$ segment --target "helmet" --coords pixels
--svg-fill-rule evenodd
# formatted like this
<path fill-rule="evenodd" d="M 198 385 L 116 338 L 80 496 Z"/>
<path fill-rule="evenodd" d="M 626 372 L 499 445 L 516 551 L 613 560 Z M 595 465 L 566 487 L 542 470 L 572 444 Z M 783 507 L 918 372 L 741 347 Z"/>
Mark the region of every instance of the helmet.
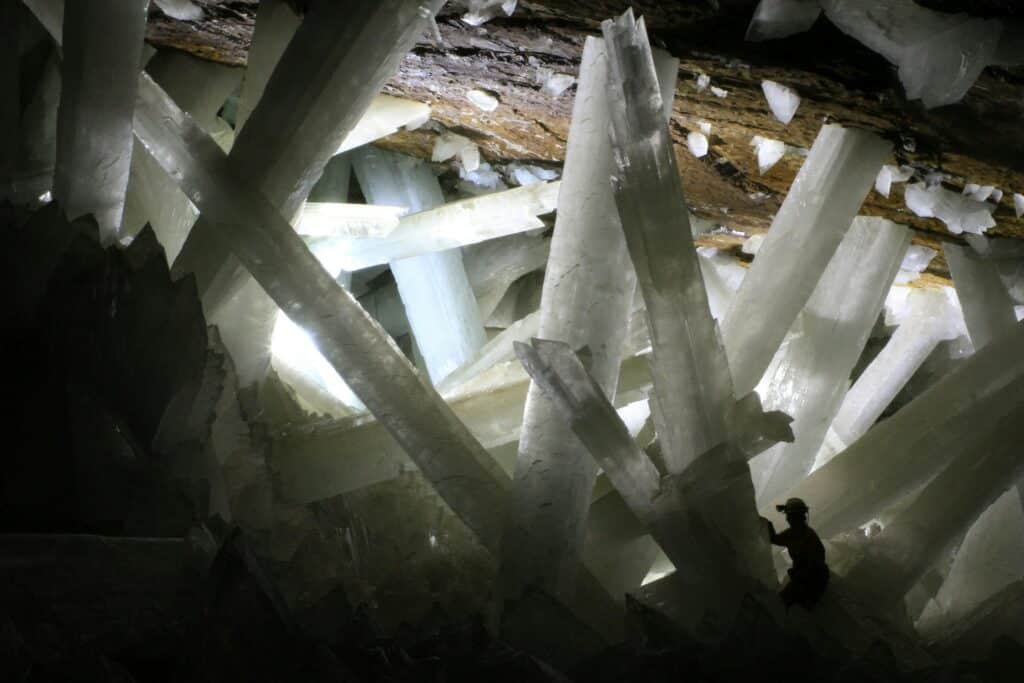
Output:
<path fill-rule="evenodd" d="M 787 514 L 801 514 L 806 515 L 809 511 L 807 504 L 802 499 L 796 498 L 789 498 L 784 505 L 776 505 L 776 509 Z"/>

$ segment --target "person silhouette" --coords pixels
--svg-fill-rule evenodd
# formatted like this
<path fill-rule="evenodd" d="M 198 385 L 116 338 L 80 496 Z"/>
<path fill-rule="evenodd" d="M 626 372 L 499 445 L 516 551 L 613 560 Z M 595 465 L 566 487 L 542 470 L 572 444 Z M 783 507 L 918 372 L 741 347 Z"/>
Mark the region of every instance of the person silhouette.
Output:
<path fill-rule="evenodd" d="M 825 557 L 825 548 L 816 532 L 808 524 L 809 509 L 804 501 L 798 498 L 791 498 L 783 505 L 776 505 L 777 511 L 784 512 L 789 528 L 777 534 L 773 524 L 769 519 L 762 518 L 768 528 L 770 543 L 786 548 L 792 561 L 792 566 L 788 571 L 788 579 L 779 594 L 787 610 L 796 603 L 809 610 L 819 601 L 828 584 L 830 574 Z"/>

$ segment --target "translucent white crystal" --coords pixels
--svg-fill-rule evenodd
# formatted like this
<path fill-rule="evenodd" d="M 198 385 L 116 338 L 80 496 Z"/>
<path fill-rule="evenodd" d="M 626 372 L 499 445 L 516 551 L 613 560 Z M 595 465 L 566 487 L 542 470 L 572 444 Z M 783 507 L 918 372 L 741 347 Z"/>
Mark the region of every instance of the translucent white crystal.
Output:
<path fill-rule="evenodd" d="M 905 182 L 913 176 L 914 172 L 913 168 L 906 166 L 898 167 L 888 164 L 883 166 L 879 172 L 875 182 L 875 190 L 884 197 L 888 198 L 890 194 L 892 184 Z"/>
<path fill-rule="evenodd" d="M 337 237 L 382 238 L 392 233 L 399 225 L 400 219 L 409 212 L 405 207 L 395 207 L 359 204 L 307 202 L 303 207 L 295 225 L 296 231 L 303 235 L 314 237 Z"/>
<path fill-rule="evenodd" d="M 527 342 L 538 333 L 541 312 L 535 311 L 507 328 L 484 345 L 475 356 L 447 376 L 438 385 L 438 391 L 446 397 L 465 383 L 498 364 L 509 361 L 515 358 L 513 342 Z"/>
<path fill-rule="evenodd" d="M 482 111 L 489 112 L 496 110 L 499 105 L 499 100 L 489 93 L 476 89 L 468 90 L 465 97 L 476 107 Z"/>
<path fill-rule="evenodd" d="M 980 456 L 983 451 L 974 450 L 992 443 L 1007 426 L 998 422 L 1010 405 L 1006 392 L 1021 392 L 1024 360 L 1019 353 L 1020 344 L 1024 341 L 1024 325 L 1018 325 L 1012 334 L 1002 336 L 965 360 L 894 415 L 879 423 L 795 488 L 790 494 L 804 499 L 813 511 L 815 528 L 824 537 L 864 524 L 920 487 L 960 454 Z M 975 475 L 960 475 L 966 480 L 973 480 Z"/>
<path fill-rule="evenodd" d="M 711 133 L 712 128 L 712 124 L 706 121 L 698 121 L 698 128 L 704 135 L 709 136 Z"/>
<path fill-rule="evenodd" d="M 765 238 L 765 234 L 758 234 L 750 237 L 744 241 L 741 248 L 742 252 L 751 255 L 756 255 L 762 244 Z"/>
<path fill-rule="evenodd" d="M 503 12 L 507 16 L 511 16 L 516 8 L 517 0 L 468 0 L 467 4 L 467 12 L 462 15 L 462 20 L 472 26 L 478 26 L 498 16 Z"/>
<path fill-rule="evenodd" d="M 594 353 L 591 370 L 610 396 L 614 397 L 635 282 L 608 182 L 612 172 L 612 154 L 608 136 L 610 97 L 607 86 L 607 60 L 603 41 L 590 37 L 585 43 L 569 135 L 553 239 L 542 292 L 539 336 L 567 341 L 576 348 L 587 344 Z M 572 440 L 571 429 L 561 421 L 539 389 L 532 385 L 527 401 L 506 533 L 501 572 L 511 594 L 536 581 L 555 594 L 571 591 L 582 550 L 584 526 L 581 519 L 597 470 L 586 450 Z M 674 83 L 665 85 L 666 92 L 674 92 Z"/>
<path fill-rule="evenodd" d="M 460 164 L 459 171 L 460 182 L 459 189 L 469 195 L 486 195 L 501 190 L 508 189 L 501 176 L 489 163 L 480 161 L 476 169 L 470 171 Z"/>
<path fill-rule="evenodd" d="M 131 126 L 145 32 L 148 2 L 144 0 L 76 2 L 65 8 L 62 33 L 63 63 L 61 95 L 57 124 L 57 154 L 52 193 L 70 219 L 92 213 L 98 222 L 102 241 L 117 240 L 122 218 L 131 164 L 133 141 Z"/>
<path fill-rule="evenodd" d="M 962 329 L 961 315 L 950 304 L 946 294 L 932 290 L 899 288 L 908 294 L 906 311 L 901 317 L 898 328 L 882 350 L 862 373 L 847 393 L 829 429 L 829 435 L 816 458 L 814 469 L 818 469 L 867 432 L 940 341 L 955 338 Z"/>
<path fill-rule="evenodd" d="M 431 112 L 429 105 L 422 103 L 385 95 L 377 95 L 352 131 L 345 137 L 338 150 L 339 154 L 393 134 L 403 127 L 417 128 L 430 118 Z"/>
<path fill-rule="evenodd" d="M 472 173 L 478 171 L 481 165 L 481 159 L 479 149 L 476 145 L 471 143 L 471 144 L 460 149 L 457 155 L 460 168 L 460 173 Z"/>
<path fill-rule="evenodd" d="M 800 96 L 791 88 L 769 80 L 764 80 L 761 84 L 762 89 L 771 110 L 776 119 L 787 126 L 794 116 L 800 103 Z"/>
<path fill-rule="evenodd" d="M 994 194 L 995 190 L 994 186 L 987 185 L 983 186 L 971 183 L 967 183 L 963 189 L 962 194 L 967 195 L 976 201 L 983 202 L 989 199 Z"/>
<path fill-rule="evenodd" d="M 333 366 L 415 460 L 420 470 L 486 547 L 497 548 L 500 532 L 499 502 L 504 496 L 508 481 L 452 411 L 420 377 L 389 338 L 324 269 L 289 225 L 266 199 L 236 178 L 215 142 L 190 121 L 144 74 L 135 111 L 135 132 L 140 139 L 206 215 L 216 222 L 221 239 L 226 239 L 243 262 L 256 273 L 263 288 L 312 337 Z M 413 35 L 421 34 L 424 17 L 398 3 L 390 7 L 378 1 L 373 4 Z"/>
<path fill-rule="evenodd" d="M 975 350 L 980 350 L 995 339 L 1013 332 L 1017 325 L 1013 301 L 999 276 L 994 262 L 980 259 L 967 248 L 944 242 L 943 250 L 963 312 L 965 323 Z"/>
<path fill-rule="evenodd" d="M 726 98 L 728 95 L 728 91 L 722 88 L 715 86 L 711 86 L 710 90 L 715 97 L 720 98 Z"/>
<path fill-rule="evenodd" d="M 313 382 L 345 405 L 357 409 L 366 409 L 333 367 L 322 355 L 309 334 L 280 312 L 271 339 L 272 351 L 275 358 L 275 364 L 284 364 L 303 377 Z"/>
<path fill-rule="evenodd" d="M 301 22 L 301 18 L 287 0 L 266 0 L 260 2 L 257 11 L 252 41 L 247 57 L 247 65 L 236 117 L 236 129 L 241 130 L 260 100 L 273 71 L 288 44 Z"/>
<path fill-rule="evenodd" d="M 690 151 L 695 157 L 700 158 L 705 156 L 708 151 L 708 139 L 704 133 L 694 131 L 696 132 L 690 132 L 687 137 L 687 144 Z"/>
<path fill-rule="evenodd" d="M 848 387 L 848 379 L 871 333 L 910 240 L 909 230 L 884 219 L 859 217 L 854 220 L 785 341 L 758 385 L 757 391 L 766 409 L 783 411 L 792 417 L 795 440 L 792 444 L 778 444 L 753 460 L 751 466 L 756 478 L 762 472 L 757 501 L 761 509 L 770 511 L 773 504 L 785 500 L 787 492 L 810 472 L 829 425 L 839 408 Z"/>
<path fill-rule="evenodd" d="M 757 155 L 759 172 L 762 175 L 773 167 L 784 155 L 786 151 L 786 147 L 785 143 L 781 141 L 760 136 L 754 136 L 751 140 L 751 144 L 755 149 Z"/>
<path fill-rule="evenodd" d="M 917 216 L 938 218 L 944 222 L 951 233 L 958 234 L 965 232 L 980 234 L 997 224 L 992 217 L 993 206 L 986 204 L 948 190 L 940 185 L 929 187 L 921 183 L 915 183 L 907 186 L 905 193 L 906 206 Z"/>
<path fill-rule="evenodd" d="M 883 3 L 872 0 L 820 0 L 826 15 L 839 29 L 850 35 L 898 66 L 900 79 L 909 99 L 921 99 L 927 108 L 956 102 L 963 97 L 986 66 L 994 60 L 1003 26 L 998 21 L 972 18 L 965 14 L 950 14 L 934 11 L 921 7 L 911 0 L 899 0 Z"/>
<path fill-rule="evenodd" d="M 555 73 L 550 73 L 545 79 L 542 86 L 542 90 L 546 93 L 552 96 L 557 97 L 564 93 L 570 87 L 576 82 L 575 77 L 569 74 Z"/>
<path fill-rule="evenodd" d="M 454 133 L 446 132 L 436 139 L 432 152 L 431 161 L 436 162 L 442 162 L 452 159 L 467 147 L 476 146 L 468 138 Z"/>
<path fill-rule="evenodd" d="M 517 162 L 513 162 L 506 167 L 506 173 L 512 177 L 518 185 L 523 186 L 531 185 L 540 182 L 554 180 L 559 177 L 559 172 L 555 170 L 543 168 L 538 166 L 521 164 Z"/>
<path fill-rule="evenodd" d="M 461 252 L 456 248 L 390 261 L 391 271 L 395 278 L 417 346 L 435 384 L 474 356 L 486 341 L 476 301 L 462 262 Z M 413 159 L 374 148 L 364 148 L 353 154 L 353 166 L 364 194 L 370 203 L 404 207 L 415 213 L 443 206 L 445 200 L 439 183 L 429 166 Z"/>
<path fill-rule="evenodd" d="M 197 6 L 190 0 L 154 0 L 154 4 L 156 4 L 163 13 L 172 18 L 181 21 L 198 21 L 202 19 L 204 14 L 201 8 Z"/>
<path fill-rule="evenodd" d="M 707 88 L 710 84 L 710 77 L 705 74 L 699 74 L 696 79 L 696 86 L 698 90 L 703 90 Z"/>
<path fill-rule="evenodd" d="M 895 284 L 907 284 L 917 279 L 927 268 L 933 259 L 938 254 L 936 250 L 920 245 L 911 245 L 907 250 L 896 279 Z"/>
<path fill-rule="evenodd" d="M 781 38 L 808 30 L 815 22 L 821 11 L 818 0 L 760 0 L 747 29 L 746 40 L 757 41 Z"/>
<path fill-rule="evenodd" d="M 1014 486 L 1007 491 L 980 516 L 968 532 L 960 546 L 945 581 L 916 624 L 919 631 L 928 638 L 938 635 L 943 629 L 969 614 L 972 610 L 1010 584 L 1024 578 L 1024 512 L 1018 487 Z"/>
<path fill-rule="evenodd" d="M 889 144 L 867 132 L 828 125 L 822 127 L 806 160 L 797 175 L 722 325 L 722 335 L 732 371 L 736 394 L 743 396 L 755 387 L 800 311 L 808 299 L 859 209 L 891 148 Z"/>
<path fill-rule="evenodd" d="M 1024 214 L 1024 195 L 1017 193 L 1013 193 L 1013 199 L 1015 214 L 1016 217 L 1019 218 Z"/>

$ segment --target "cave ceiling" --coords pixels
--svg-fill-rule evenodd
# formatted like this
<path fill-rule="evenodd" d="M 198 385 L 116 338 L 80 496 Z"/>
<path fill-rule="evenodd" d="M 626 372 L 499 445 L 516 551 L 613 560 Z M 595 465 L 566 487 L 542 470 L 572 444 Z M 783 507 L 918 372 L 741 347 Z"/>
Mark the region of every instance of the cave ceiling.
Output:
<path fill-rule="evenodd" d="M 766 231 L 803 159 L 798 150 L 810 147 L 821 125 L 829 122 L 875 130 L 895 143 L 895 163 L 944 174 L 946 187 L 958 190 L 968 183 L 994 186 L 1006 193 L 993 215 L 998 224 L 986 234 L 1024 238 L 1024 218 L 1016 218 L 1011 194 L 1024 192 L 1024 68 L 987 68 L 965 98 L 955 105 L 926 110 L 920 102 L 907 102 L 893 66 L 820 18 L 809 32 L 777 41 L 750 43 L 743 36 L 757 0 L 700 0 L 681 2 L 598 0 L 548 0 L 519 3 L 514 15 L 475 27 L 463 23 L 455 9 L 443 10 L 438 20 L 442 44 L 425 35 L 384 89 L 385 93 L 430 103 L 437 126 L 394 135 L 382 143 L 389 148 L 427 159 L 441 127 L 473 139 L 489 163 L 529 162 L 559 165 L 564 158 L 574 87 L 555 97 L 542 88 L 545 73 L 576 74 L 584 38 L 598 33 L 598 22 L 631 6 L 646 19 L 653 41 L 680 59 L 680 72 L 671 126 L 684 187 L 694 213 L 729 229 L 702 237 L 703 243 L 735 250 L 747 235 Z M 197 22 L 176 21 L 153 9 L 147 39 L 157 47 L 179 49 L 212 61 L 243 67 L 254 25 L 257 0 L 198 0 L 206 16 Z M 885 198 L 872 190 L 861 212 L 912 226 L 916 243 L 936 247 L 944 240 L 960 241 L 937 219 L 916 217 L 905 208 L 902 183 Z M 963 1 L 925 0 L 920 3 L 936 9 L 1003 18 L 1016 31 L 1024 17 L 1024 6 L 1010 0 Z M 760 85 L 766 78 L 796 89 L 802 100 L 791 124 L 783 125 L 771 114 Z M 792 150 L 761 176 L 750 140 L 757 135 L 784 141 Z M 698 121 L 712 124 L 709 153 L 698 160 L 686 147 L 687 134 L 698 129 Z M 465 93 L 476 88 L 497 97 L 499 106 L 488 113 L 470 103 Z M 940 252 L 922 283 L 945 281 L 949 274 Z M 697 86 L 700 74 L 728 93 L 723 98 Z"/>

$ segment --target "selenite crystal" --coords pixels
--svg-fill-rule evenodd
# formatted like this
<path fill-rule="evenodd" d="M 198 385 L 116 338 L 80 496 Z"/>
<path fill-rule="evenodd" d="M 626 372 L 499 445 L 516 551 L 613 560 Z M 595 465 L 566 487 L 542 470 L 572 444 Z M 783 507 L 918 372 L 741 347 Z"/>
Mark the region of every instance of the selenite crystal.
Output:
<path fill-rule="evenodd" d="M 1006 289 L 993 262 L 981 260 L 968 248 L 946 243 L 942 247 L 952 275 L 957 295 L 963 310 L 964 318 L 971 340 L 976 351 L 1003 335 L 1011 333 L 1018 326 L 1014 310 L 1014 303 Z"/>
<path fill-rule="evenodd" d="M 821 12 L 818 0 L 760 0 L 747 29 L 746 40 L 758 41 L 782 38 L 808 30 L 814 23 Z"/>
<path fill-rule="evenodd" d="M 747 276 L 722 324 L 722 336 L 732 372 L 736 395 L 742 396 L 756 386 L 794 320 L 807 301 L 845 234 L 891 149 L 890 144 L 867 132 L 827 125 L 822 127 L 808 156 L 796 177 Z"/>
<path fill-rule="evenodd" d="M 898 323 L 898 327 L 885 346 L 861 374 L 842 400 L 842 404 L 833 419 L 824 443 L 816 458 L 814 469 L 821 467 L 833 457 L 866 433 L 940 342 L 955 338 L 960 332 L 956 314 L 945 293 L 932 290 L 914 289 L 909 293 L 908 310 Z"/>
<path fill-rule="evenodd" d="M 541 300 L 539 336 L 589 346 L 593 354 L 592 371 L 608 395 L 614 398 L 635 281 L 608 181 L 612 171 L 612 156 L 608 133 L 609 118 L 608 67 L 604 41 L 590 37 L 585 44 L 567 147 L 555 226 Z M 531 584 L 538 584 L 553 595 L 571 594 L 581 556 L 585 527 L 585 514 L 597 467 L 563 421 L 558 418 L 538 387 L 532 386 L 526 405 L 514 486 L 509 506 L 501 568 L 503 590 L 512 597 Z M 671 67 L 672 81 L 661 84 L 666 93 L 673 93 L 676 68 Z M 658 61 L 675 62 L 667 56 L 660 56 Z M 661 101 L 674 99 L 668 94 Z"/>
<path fill-rule="evenodd" d="M 796 91 L 789 87 L 770 80 L 764 80 L 761 84 L 762 90 L 772 112 L 776 119 L 785 125 L 789 124 L 793 118 L 800 104 L 800 98 Z"/>
<path fill-rule="evenodd" d="M 785 143 L 779 140 L 771 139 L 760 136 L 754 136 L 751 140 L 750 144 L 754 147 L 757 157 L 759 174 L 763 175 L 775 165 L 784 155 L 786 151 L 786 147 Z"/>
<path fill-rule="evenodd" d="M 344 235 L 328 238 L 338 252 L 344 268 L 353 271 L 434 252 L 441 252 L 497 238 L 544 228 L 544 223 L 537 217 L 553 212 L 558 200 L 559 180 L 549 183 L 541 183 L 419 209 L 404 207 L 409 213 L 399 219 L 397 227 L 384 236 L 353 237 Z M 425 165 L 420 172 L 431 172 Z M 387 202 L 381 197 L 382 204 Z"/>
<path fill-rule="evenodd" d="M 992 216 L 993 206 L 948 190 L 938 184 L 930 187 L 922 183 L 915 183 L 907 186 L 905 190 L 905 204 L 915 215 L 923 217 L 934 217 L 944 222 L 951 233 L 956 234 L 965 233 L 982 234 L 989 228 L 994 227 L 996 223 Z"/>
<path fill-rule="evenodd" d="M 1016 381 L 1005 386 L 993 395 L 999 402 L 989 402 L 989 411 L 980 423 L 967 426 L 973 433 L 970 443 L 947 442 L 944 447 L 953 453 L 948 465 L 871 541 L 863 558 L 850 569 L 844 580 L 859 591 L 869 605 L 883 611 L 909 591 L 926 570 L 966 532 L 974 521 L 1024 473 L 1024 452 L 1018 446 L 1024 433 L 1024 382 Z"/>
<path fill-rule="evenodd" d="M 461 252 L 456 248 L 408 258 L 397 258 L 390 261 L 391 271 L 395 278 L 417 346 L 424 359 L 431 378 L 436 384 L 454 370 L 474 357 L 486 340 L 476 300 L 463 265 Z M 419 160 L 372 148 L 363 148 L 353 154 L 353 166 L 364 194 L 371 203 L 405 207 L 414 213 L 444 205 L 443 192 L 430 167 Z M 391 242 L 398 236 L 393 233 L 384 241 Z M 347 270 L 357 269 L 346 263 Z"/>
<path fill-rule="evenodd" d="M 916 626 L 926 638 L 938 634 L 946 627 L 964 617 L 988 599 L 1009 585 L 1024 579 L 1024 509 L 1018 486 L 1013 486 L 997 499 L 975 522 L 960 545 L 950 570 L 934 598 L 925 608 Z"/>
<path fill-rule="evenodd" d="M 792 417 L 795 440 L 792 444 L 780 444 L 761 455 L 752 465 L 758 485 L 758 505 L 764 510 L 785 499 L 786 493 L 810 472 L 827 430 L 842 401 L 848 387 L 848 378 L 869 337 L 909 243 L 910 235 L 906 228 L 883 219 L 857 217 L 851 226 L 761 382 L 757 392 L 766 408 L 783 411 Z"/>
<path fill-rule="evenodd" d="M 1019 323 L 1014 331 L 997 339 L 964 361 L 891 417 L 879 423 L 791 491 L 790 495 L 803 498 L 814 512 L 815 529 L 824 537 L 864 524 L 920 487 L 961 453 L 972 452 L 976 445 L 990 439 L 1000 429 L 999 420 L 1005 413 L 1003 394 L 1020 384 L 1024 371 L 1024 360 L 1017 351 L 1024 337 L 1024 325 Z"/>
<path fill-rule="evenodd" d="M 57 153 L 53 193 L 71 219 L 91 213 L 99 223 L 101 239 L 107 242 L 117 239 L 122 218 L 132 156 L 131 126 L 146 24 L 148 0 L 97 0 L 93 2 L 73 2 L 65 8 L 62 35 L 62 86 L 57 125 Z"/>
<path fill-rule="evenodd" d="M 753 576 L 770 575 L 770 557 L 753 501 L 753 486 L 742 454 L 730 442 L 726 418 L 734 401 L 730 372 L 711 312 L 692 236 L 671 137 L 663 116 L 655 67 L 643 20 L 634 21 L 631 11 L 602 25 L 610 59 L 610 89 L 613 95 L 611 119 L 612 143 L 616 166 L 612 184 L 626 242 L 645 304 L 652 345 L 652 372 L 655 388 L 651 409 L 668 475 L 680 475 L 707 453 L 719 447 L 717 467 L 706 470 L 708 488 L 730 492 L 719 500 L 727 507 L 693 512 L 710 519 L 707 523 L 731 530 L 726 536 Z"/>
<path fill-rule="evenodd" d="M 420 377 L 389 338 L 323 268 L 284 218 L 264 199 L 235 176 L 231 160 L 145 76 L 140 82 L 140 97 L 136 107 L 135 128 L 138 137 L 213 223 L 276 303 L 313 338 L 324 355 L 374 414 L 379 415 L 394 437 L 399 441 L 445 500 L 487 546 L 496 546 L 500 533 L 500 520 L 493 501 L 503 496 L 507 484 L 482 447 L 436 393 Z"/>

